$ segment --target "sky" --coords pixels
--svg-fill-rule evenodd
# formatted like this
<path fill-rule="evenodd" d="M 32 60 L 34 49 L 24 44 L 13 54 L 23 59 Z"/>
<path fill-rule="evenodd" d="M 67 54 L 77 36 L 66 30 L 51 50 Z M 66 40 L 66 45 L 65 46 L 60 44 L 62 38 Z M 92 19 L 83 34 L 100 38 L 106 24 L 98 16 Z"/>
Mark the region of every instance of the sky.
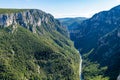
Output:
<path fill-rule="evenodd" d="M 46 12 L 51 14 L 56 18 L 72 17 L 88 17 L 88 18 L 94 15 L 94 14 L 104 10 L 108 10 L 115 6 L 119 5 L 120 4 L 120 0 L 0 0 L 0 8 L 17 8 L 21 9 L 25 8 L 34 9 L 39 9 Z"/>

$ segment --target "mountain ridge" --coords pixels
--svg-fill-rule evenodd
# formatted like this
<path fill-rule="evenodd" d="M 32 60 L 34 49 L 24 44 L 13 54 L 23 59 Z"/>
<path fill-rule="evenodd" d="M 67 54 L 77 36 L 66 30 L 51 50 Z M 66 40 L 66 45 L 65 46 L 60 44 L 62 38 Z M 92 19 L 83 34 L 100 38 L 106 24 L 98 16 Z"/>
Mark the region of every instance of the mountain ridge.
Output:
<path fill-rule="evenodd" d="M 66 31 L 64 27 L 62 27 L 59 21 L 55 20 L 53 16 L 49 14 L 43 12 L 39 10 L 28 10 L 20 12 L 18 11 L 20 10 L 16 10 L 15 13 L 10 13 L 13 11 L 5 9 L 7 13 L 3 14 L 0 14 L 0 79 L 5 79 L 5 80 L 9 79 L 14 80 L 41 80 L 61 80 L 59 79 L 66 80 L 79 80 L 79 70 L 78 72 L 79 67 L 80 59 L 78 51 L 74 48 L 73 44 L 68 37 L 67 31 Z"/>
<path fill-rule="evenodd" d="M 69 33 L 74 32 L 73 30 L 77 28 L 83 21 L 87 19 L 88 18 L 82 17 L 77 17 L 73 18 L 67 17 L 69 18 L 65 17 L 67 18 L 58 18 L 58 19 L 62 24 L 65 28 L 66 27 Z"/>
<path fill-rule="evenodd" d="M 77 31 L 70 34 L 71 39 L 74 41 L 75 45 L 76 48 L 79 49 L 79 50 L 83 57 L 83 62 L 84 66 L 83 70 L 83 74 L 86 80 L 87 76 L 89 78 L 93 78 L 88 75 L 93 74 L 94 74 L 97 72 L 87 71 L 87 70 L 89 67 L 92 71 L 92 65 L 96 64 L 96 66 L 99 65 L 98 69 L 104 67 L 108 67 L 104 70 L 106 71 L 102 73 L 98 71 L 97 73 L 100 74 L 104 74 L 102 75 L 110 78 L 110 80 L 116 80 L 118 76 L 120 73 L 120 69 L 119 67 L 120 65 L 118 64 L 120 59 L 119 54 L 120 53 L 119 48 L 120 48 L 119 43 L 120 45 L 119 38 L 120 20 L 120 14 L 119 16 L 120 10 L 120 5 L 117 6 L 107 11 L 103 11 L 96 14 L 92 17 L 86 20 L 85 20 L 75 29 L 72 31 Z M 107 80 L 109 80 L 108 78 Z"/>

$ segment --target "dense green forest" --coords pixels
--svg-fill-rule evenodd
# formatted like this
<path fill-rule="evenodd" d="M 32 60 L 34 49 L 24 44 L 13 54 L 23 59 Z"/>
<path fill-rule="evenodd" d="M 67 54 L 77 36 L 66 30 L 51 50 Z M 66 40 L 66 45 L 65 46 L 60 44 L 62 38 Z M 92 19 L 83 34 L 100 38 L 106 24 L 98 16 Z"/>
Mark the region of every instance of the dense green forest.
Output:
<path fill-rule="evenodd" d="M 22 12 L 26 10 L 30 10 L 28 9 L 8 9 L 0 8 L 0 14 L 3 14 L 8 13 L 6 14 L 15 13 Z"/>
<path fill-rule="evenodd" d="M 57 39 L 59 39 L 61 35 L 60 34 L 56 32 L 57 33 L 57 37 L 56 35 L 53 36 L 52 35 L 48 36 L 41 36 L 31 33 L 30 31 L 19 26 L 12 34 L 12 27 L 9 27 L 0 29 L 0 79 L 5 80 L 19 80 L 23 79 L 23 80 L 27 79 L 34 80 L 58 80 L 60 79 L 65 80 L 69 79 L 70 80 L 74 80 L 78 79 L 76 74 L 78 73 L 77 67 L 79 60 L 75 59 L 79 57 L 79 56 L 74 57 L 73 55 L 75 54 L 78 55 L 76 51 L 71 44 L 71 41 L 67 40 L 65 37 L 61 37 L 67 42 L 65 43 L 69 45 L 62 44 L 64 43 Z M 51 38 L 54 38 L 58 41 L 60 45 L 56 45 L 58 44 Z M 55 36 L 56 36 L 56 38 L 54 37 Z"/>
<path fill-rule="evenodd" d="M 62 27 L 58 20 L 55 20 L 53 16 L 44 12 L 40 10 L 34 9 L 29 10 L 27 9 L 0 9 L 0 13 L 1 17 L 0 16 L 1 21 L 0 25 L 0 80 L 79 80 L 79 67 L 80 59 L 78 51 L 75 49 L 73 44 L 70 40 L 67 33 L 66 29 Z M 12 13 L 17 13 L 15 14 L 10 14 Z"/>
<path fill-rule="evenodd" d="M 107 77 L 104 75 L 103 75 L 107 69 L 107 66 L 101 67 L 99 63 L 97 62 L 90 61 L 88 57 L 89 57 L 90 53 L 91 55 L 94 50 L 95 49 L 93 49 L 91 50 L 87 53 L 84 53 L 83 57 L 82 55 L 83 62 L 82 63 L 83 67 L 82 65 L 82 70 L 83 78 L 86 80 L 109 80 L 109 77 Z"/>

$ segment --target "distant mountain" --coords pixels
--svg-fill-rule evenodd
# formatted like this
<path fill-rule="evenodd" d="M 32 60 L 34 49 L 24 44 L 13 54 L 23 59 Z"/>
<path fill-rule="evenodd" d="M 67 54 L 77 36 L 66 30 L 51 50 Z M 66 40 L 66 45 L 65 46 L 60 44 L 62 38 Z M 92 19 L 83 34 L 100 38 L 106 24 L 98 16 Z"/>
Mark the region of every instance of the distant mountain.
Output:
<path fill-rule="evenodd" d="M 80 56 L 78 52 L 74 47 L 73 44 L 68 37 L 68 34 L 65 28 L 63 28 L 59 21 L 55 19 L 54 18 L 51 14 L 48 14 L 40 10 L 34 9 L 0 9 L 0 80 L 79 80 L 79 70 Z"/>
<path fill-rule="evenodd" d="M 83 64 L 84 64 L 83 68 L 83 73 L 85 80 L 88 80 L 87 77 L 91 78 L 97 76 L 102 75 L 110 78 L 110 80 L 116 80 L 118 76 L 120 73 L 120 38 L 120 5 L 113 8 L 108 11 L 103 11 L 94 15 L 92 18 L 85 20 L 78 26 L 76 26 L 78 27 L 72 30 L 75 31 L 71 33 L 70 36 L 73 41 L 74 41 L 75 45 L 76 48 L 80 50 L 80 51 L 83 56 Z M 105 72 L 103 73 L 100 72 L 102 71 L 98 71 L 103 69 L 104 66 Z M 95 71 L 95 66 L 99 69 Z M 93 66 L 94 64 L 94 68 L 93 70 Z M 106 70 L 105 68 L 106 66 Z M 102 78 L 101 80 L 103 80 Z"/>
<path fill-rule="evenodd" d="M 70 31 L 76 28 L 76 26 L 77 28 L 79 24 L 83 21 L 87 19 L 88 18 L 82 17 L 78 17 L 74 18 L 61 18 L 57 19 L 62 23 L 63 26 L 67 27 L 69 31 Z"/>

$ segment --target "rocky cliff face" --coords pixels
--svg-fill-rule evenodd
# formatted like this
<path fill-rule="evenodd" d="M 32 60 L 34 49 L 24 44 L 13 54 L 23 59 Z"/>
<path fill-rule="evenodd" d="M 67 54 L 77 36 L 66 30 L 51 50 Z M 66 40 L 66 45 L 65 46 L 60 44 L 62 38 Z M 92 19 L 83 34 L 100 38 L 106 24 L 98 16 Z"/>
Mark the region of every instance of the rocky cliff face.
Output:
<path fill-rule="evenodd" d="M 95 50 L 91 53 L 87 54 L 87 59 L 85 60 L 90 60 L 90 61 L 99 63 L 101 67 L 103 66 L 107 66 L 108 68 L 105 74 L 105 75 L 109 76 L 111 80 L 115 80 L 119 74 L 120 72 L 120 64 L 118 64 L 120 60 L 120 49 L 119 51 L 120 45 L 120 13 L 120 5 L 113 8 L 108 11 L 103 11 L 94 15 L 93 17 L 89 19 L 82 22 L 75 30 L 77 30 L 77 32 L 71 33 L 71 38 L 75 43 L 76 48 L 78 48 L 81 52 L 84 56 L 84 54 L 89 52 L 89 51 L 93 49 Z M 84 57 L 83 60 L 84 62 Z"/>
<path fill-rule="evenodd" d="M 29 29 L 30 29 L 30 25 L 33 25 L 32 31 L 35 32 L 36 26 L 41 26 L 41 22 L 44 21 L 47 23 L 48 22 L 48 18 L 44 16 L 46 15 L 44 14 L 43 13 L 43 12 L 39 10 L 27 10 L 23 12 L 16 13 L 6 14 L 8 13 L 4 14 L 0 14 L 0 26 L 7 27 L 5 26 L 16 25 L 20 25 Z M 39 14 L 40 15 L 37 14 L 38 12 Z M 38 15 L 35 15 L 36 14 Z"/>
<path fill-rule="evenodd" d="M 100 62 L 101 66 L 108 66 L 108 68 L 106 72 L 106 75 L 109 75 L 111 78 L 111 80 L 117 79 L 115 78 L 119 75 L 120 71 L 120 65 L 118 64 L 120 59 L 120 49 L 119 51 L 120 45 L 120 35 L 119 37 L 120 30 L 119 32 L 120 28 L 115 28 L 114 30 L 109 33 L 108 33 L 104 36 L 99 39 L 97 47 L 94 53 L 94 55 L 91 55 L 91 59 L 93 57 L 97 57 L 93 59 L 95 62 L 96 58 L 99 64 Z"/>
<path fill-rule="evenodd" d="M 120 16 L 119 14 L 120 8 L 119 8 L 120 6 L 118 6 L 108 11 L 103 11 L 94 15 L 93 17 L 85 21 L 84 21 L 75 29 L 77 32 L 71 34 L 71 39 L 75 41 L 75 45 L 78 49 L 82 49 L 80 48 L 84 49 L 81 51 L 86 52 L 92 48 L 97 46 L 97 42 L 99 38 L 110 32 L 117 27 L 120 26 Z M 83 45 L 86 44 L 88 45 Z M 80 45 L 77 45 L 78 44 Z"/>
<path fill-rule="evenodd" d="M 24 27 L 28 29 L 34 33 L 36 33 L 38 30 L 38 34 L 39 33 L 41 34 L 43 32 L 37 29 L 40 29 L 40 26 L 45 27 L 46 25 L 46 28 L 53 30 L 60 30 L 60 27 L 62 30 L 60 23 L 56 20 L 55 20 L 53 16 L 44 12 L 40 10 L 34 9 L 30 9 L 32 10 L 26 10 L 16 13 L 10 13 L 0 14 L 0 25 L 1 27 L 5 27 L 13 25 L 19 25 Z M 63 32 L 64 30 L 66 35 L 67 34 L 66 32 L 63 28 Z"/>
<path fill-rule="evenodd" d="M 73 44 L 68 37 L 66 29 L 65 29 L 61 26 L 60 22 L 56 20 L 53 16 L 42 11 L 34 9 L 26 10 L 11 10 L 7 9 L 3 10 L 0 9 L 0 79 L 5 80 L 9 80 L 7 79 L 14 80 L 79 80 L 79 67 L 80 59 L 78 51 L 74 48 Z"/>

